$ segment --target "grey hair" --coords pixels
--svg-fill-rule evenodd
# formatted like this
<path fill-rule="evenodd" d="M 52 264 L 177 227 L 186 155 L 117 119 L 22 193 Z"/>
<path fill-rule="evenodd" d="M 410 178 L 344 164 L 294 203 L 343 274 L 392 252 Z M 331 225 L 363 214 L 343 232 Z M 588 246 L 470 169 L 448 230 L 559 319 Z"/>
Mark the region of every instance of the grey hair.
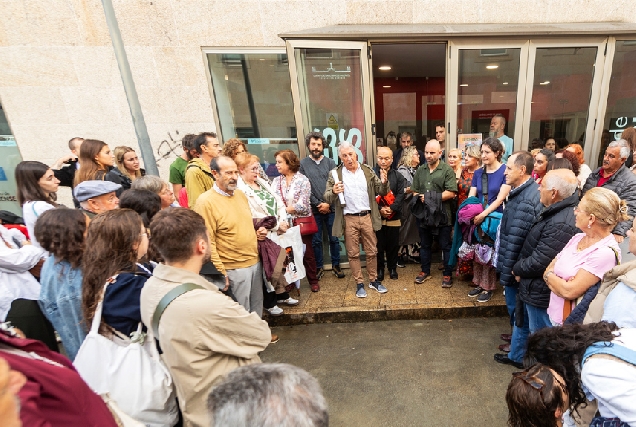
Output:
<path fill-rule="evenodd" d="M 340 142 L 337 148 L 338 156 L 340 156 L 342 148 L 354 148 L 353 144 L 350 142 L 345 140 L 345 141 Z"/>
<path fill-rule="evenodd" d="M 131 189 L 138 190 L 148 190 L 152 192 L 157 194 L 161 193 L 162 189 L 167 185 L 165 181 L 160 178 L 160 177 L 152 175 L 145 175 L 134 180 L 131 185 Z"/>
<path fill-rule="evenodd" d="M 547 190 L 557 190 L 558 195 L 561 200 L 565 199 L 573 195 L 578 189 L 578 181 L 574 182 L 568 182 L 563 179 L 558 174 L 547 173 L 543 180 L 543 184 Z M 574 173 L 570 171 L 575 179 Z"/>
<path fill-rule="evenodd" d="M 472 145 L 468 145 L 465 149 L 465 154 L 470 157 L 472 157 L 478 159 L 481 164 L 481 153 L 480 148 L 481 150 L 481 144 L 470 144 Z"/>
<path fill-rule="evenodd" d="M 329 421 L 326 401 L 317 380 L 307 372 L 300 368 L 287 364 L 275 363 L 277 364 L 252 364 L 238 368 L 230 372 L 208 395 L 208 408 L 212 422 L 211 427 L 241 427 L 248 426 L 271 427 L 328 427 Z"/>
<path fill-rule="evenodd" d="M 631 149 L 629 144 L 626 140 L 622 139 L 620 139 L 610 143 L 607 148 L 614 147 L 620 147 L 620 156 L 622 159 L 626 159 L 630 154 Z"/>
<path fill-rule="evenodd" d="M 505 117 L 501 114 L 496 114 L 492 117 L 495 118 L 499 118 L 501 119 L 504 126 L 506 125 L 506 121 Z"/>

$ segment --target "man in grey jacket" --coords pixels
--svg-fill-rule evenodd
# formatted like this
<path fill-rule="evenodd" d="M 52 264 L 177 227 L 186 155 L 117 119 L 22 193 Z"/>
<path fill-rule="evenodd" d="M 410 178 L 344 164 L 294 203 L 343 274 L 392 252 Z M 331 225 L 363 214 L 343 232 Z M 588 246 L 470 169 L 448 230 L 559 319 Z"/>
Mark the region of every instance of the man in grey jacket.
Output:
<path fill-rule="evenodd" d="M 605 152 L 603 160 L 602 166 L 590 174 L 582 190 L 582 196 L 590 189 L 596 187 L 603 187 L 613 191 L 617 194 L 620 199 L 625 200 L 628 206 L 628 215 L 633 218 L 636 214 L 636 175 L 624 165 L 630 153 L 629 143 L 624 140 L 619 140 L 610 143 Z M 627 220 L 617 224 L 613 231 L 614 236 L 619 244 L 623 242 L 627 232 L 631 226 L 631 221 Z"/>

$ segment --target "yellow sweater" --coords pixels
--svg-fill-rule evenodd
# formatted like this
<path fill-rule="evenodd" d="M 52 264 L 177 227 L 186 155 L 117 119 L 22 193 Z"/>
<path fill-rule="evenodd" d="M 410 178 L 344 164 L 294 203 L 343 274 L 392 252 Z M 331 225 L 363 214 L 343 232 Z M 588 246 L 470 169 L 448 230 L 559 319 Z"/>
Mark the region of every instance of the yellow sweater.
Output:
<path fill-rule="evenodd" d="M 211 261 L 222 274 L 227 275 L 226 270 L 230 270 L 249 267 L 257 263 L 258 259 L 257 239 L 247 198 L 241 190 L 234 190 L 234 195 L 229 197 L 219 194 L 215 189 L 211 189 L 200 195 L 193 209 L 203 217 L 210 233 Z"/>
<path fill-rule="evenodd" d="M 214 182 L 209 164 L 199 158 L 195 158 L 188 163 L 185 174 L 185 185 L 188 198 L 188 206 L 192 209 L 200 195 L 212 188 Z"/>

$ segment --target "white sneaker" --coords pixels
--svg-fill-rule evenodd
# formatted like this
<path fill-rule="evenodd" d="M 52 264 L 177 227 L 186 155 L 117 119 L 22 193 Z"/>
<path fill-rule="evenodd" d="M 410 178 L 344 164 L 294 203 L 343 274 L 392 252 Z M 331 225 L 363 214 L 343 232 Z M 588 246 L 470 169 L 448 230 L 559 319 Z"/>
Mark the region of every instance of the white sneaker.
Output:
<path fill-rule="evenodd" d="M 292 306 L 297 305 L 299 302 L 299 300 L 289 297 L 288 299 L 284 300 L 278 300 L 277 303 L 280 304 L 286 304 Z"/>
<path fill-rule="evenodd" d="M 266 309 L 269 313 L 270 315 L 274 316 L 278 316 L 282 314 L 283 314 L 283 310 L 277 306 L 274 306 L 274 307 Z"/>

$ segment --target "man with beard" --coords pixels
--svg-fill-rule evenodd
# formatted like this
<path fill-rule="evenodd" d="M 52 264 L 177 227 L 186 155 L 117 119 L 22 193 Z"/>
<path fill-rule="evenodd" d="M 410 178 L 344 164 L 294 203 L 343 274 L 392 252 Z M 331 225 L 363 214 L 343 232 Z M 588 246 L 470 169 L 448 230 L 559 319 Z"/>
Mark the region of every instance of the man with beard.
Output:
<path fill-rule="evenodd" d="M 299 172 L 308 178 L 311 185 L 310 204 L 319 230 L 314 234 L 312 244 L 315 256 L 318 280 L 324 275 L 323 250 L 323 228 L 326 228 L 329 239 L 329 245 L 331 257 L 332 271 L 337 278 L 344 278 L 345 276 L 340 267 L 340 250 L 339 239 L 333 235 L 332 231 L 335 214 L 333 207 L 325 201 L 323 196 L 330 171 L 336 167 L 335 161 L 323 155 L 325 142 L 324 137 L 320 132 L 310 132 L 304 139 L 311 156 L 301 159 Z"/>
<path fill-rule="evenodd" d="M 211 261 L 224 278 L 220 283 L 214 283 L 225 292 L 230 288 L 238 303 L 250 312 L 255 312 L 261 317 L 263 307 L 262 278 L 262 268 L 257 251 L 257 240 L 265 240 L 268 230 L 262 227 L 255 231 L 251 224 L 253 223 L 247 198 L 241 190 L 237 190 L 238 170 L 236 163 L 230 157 L 220 156 L 212 159 L 210 166 L 215 180 L 213 187 L 200 196 L 193 209 L 203 217 L 210 235 L 210 243 Z"/>
<path fill-rule="evenodd" d="M 270 341 L 271 332 L 267 324 L 255 313 L 249 313 L 240 305 L 221 293 L 217 287 L 198 274 L 204 262 L 210 259 L 211 244 L 203 218 L 198 214 L 186 208 L 173 208 L 160 211 L 149 225 L 154 247 L 166 261 L 155 268 L 153 275 L 145 284 L 140 297 L 140 308 L 142 320 L 148 327 L 148 339 L 157 338 L 163 351 L 162 360 L 166 363 L 175 384 L 184 419 L 184 426 L 210 426 L 212 421 L 206 409 L 208 392 L 227 374 L 240 366 L 260 362 L 258 353 L 266 348 Z"/>

